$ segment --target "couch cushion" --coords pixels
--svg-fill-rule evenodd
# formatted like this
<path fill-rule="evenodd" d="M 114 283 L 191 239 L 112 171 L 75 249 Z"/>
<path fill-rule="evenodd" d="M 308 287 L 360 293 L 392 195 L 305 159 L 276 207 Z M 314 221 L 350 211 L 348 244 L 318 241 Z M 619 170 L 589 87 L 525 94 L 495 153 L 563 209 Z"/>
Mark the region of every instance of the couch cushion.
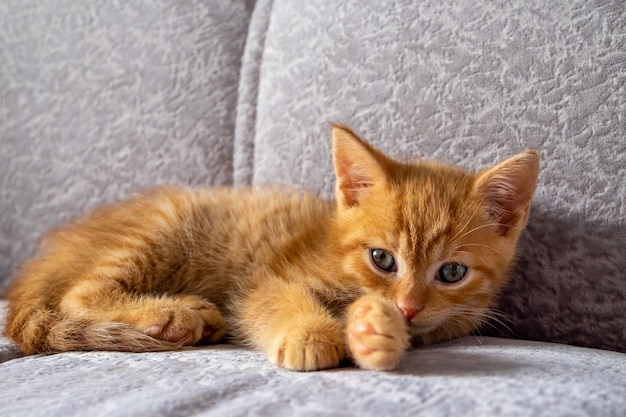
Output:
<path fill-rule="evenodd" d="M 239 67 L 253 1 L 174 2 L 170 1 L 96 2 L 89 0 L 59 0 L 43 2 L 28 0 L 6 0 L 0 8 L 0 142 L 0 292 L 18 263 L 32 253 L 38 236 L 47 229 L 74 215 L 103 202 L 114 200 L 134 191 L 160 183 L 211 184 L 230 184 L 232 180 L 232 150 Z"/>
<path fill-rule="evenodd" d="M 46 416 L 200 416 L 361 416 L 449 416 L 460 415 L 483 416 L 573 416 L 604 417 L 621 416 L 626 408 L 623 385 L 626 368 L 626 354 L 547 343 L 493 338 L 466 338 L 409 352 L 396 371 L 388 373 L 361 370 L 351 367 L 308 373 L 300 373 L 280 369 L 269 363 L 263 354 L 231 345 L 220 345 L 183 351 L 138 354 L 115 352 L 74 352 L 52 355 L 38 355 L 9 359 L 14 351 L 11 343 L 0 337 L 0 357 L 2 373 L 0 380 L 0 410 L 13 417 L 29 416 L 44 408 Z"/>
<path fill-rule="evenodd" d="M 626 240 L 626 120 L 625 45 L 626 11 L 621 1 L 595 2 L 576 1 L 480 2 L 465 0 L 445 4 L 437 0 L 381 2 L 314 0 L 302 3 L 279 0 L 258 2 L 264 11 L 253 18 L 254 27 L 265 27 L 263 50 L 250 63 L 258 72 L 258 94 L 250 97 L 255 123 L 244 128 L 252 147 L 247 164 L 252 164 L 251 181 L 256 184 L 278 183 L 295 184 L 331 197 L 333 184 L 328 121 L 345 123 L 394 157 L 438 159 L 473 169 L 481 168 L 527 148 L 540 148 L 543 167 L 528 229 L 521 240 L 520 261 L 500 306 L 510 322 L 506 335 L 626 351 L 626 283 L 622 262 Z"/>

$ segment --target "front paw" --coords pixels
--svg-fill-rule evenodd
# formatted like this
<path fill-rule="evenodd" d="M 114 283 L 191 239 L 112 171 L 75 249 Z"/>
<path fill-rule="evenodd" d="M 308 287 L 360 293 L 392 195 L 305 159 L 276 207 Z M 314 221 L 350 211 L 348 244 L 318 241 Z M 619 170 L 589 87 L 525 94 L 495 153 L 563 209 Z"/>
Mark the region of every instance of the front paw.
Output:
<path fill-rule="evenodd" d="M 348 344 L 354 361 L 362 368 L 381 371 L 392 370 L 397 366 L 409 344 L 409 337 L 404 318 L 390 302 L 371 296 L 364 296 L 355 302 L 349 309 L 347 326 Z"/>
<path fill-rule="evenodd" d="M 333 321 L 329 319 L 310 319 L 308 320 L 299 320 L 297 325 L 293 325 L 283 329 L 274 337 L 268 348 L 268 354 L 270 361 L 277 365 L 291 370 L 302 371 L 311 371 L 337 367 L 345 355 L 344 339 L 340 327 Z"/>

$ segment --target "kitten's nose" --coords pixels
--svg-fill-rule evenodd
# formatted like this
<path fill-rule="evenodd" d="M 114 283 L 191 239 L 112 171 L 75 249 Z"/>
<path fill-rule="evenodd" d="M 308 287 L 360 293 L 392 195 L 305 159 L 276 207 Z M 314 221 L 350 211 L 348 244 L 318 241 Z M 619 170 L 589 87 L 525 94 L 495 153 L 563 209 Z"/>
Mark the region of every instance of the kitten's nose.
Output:
<path fill-rule="evenodd" d="M 402 313 L 406 320 L 410 322 L 423 308 L 423 306 L 407 306 L 400 303 L 396 305 Z"/>

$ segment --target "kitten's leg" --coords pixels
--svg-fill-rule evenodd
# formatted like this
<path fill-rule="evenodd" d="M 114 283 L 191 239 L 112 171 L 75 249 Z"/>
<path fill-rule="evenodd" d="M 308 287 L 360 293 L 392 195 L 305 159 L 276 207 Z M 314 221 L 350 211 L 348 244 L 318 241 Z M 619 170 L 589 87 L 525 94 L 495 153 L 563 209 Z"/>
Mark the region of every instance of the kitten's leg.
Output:
<path fill-rule="evenodd" d="M 360 298 L 351 305 L 348 311 L 347 332 L 349 349 L 356 364 L 363 368 L 375 370 L 392 370 L 397 366 L 409 344 L 409 337 L 404 318 L 390 302 L 382 298 L 370 295 L 366 295 Z"/>
<path fill-rule="evenodd" d="M 242 300 L 239 307 L 237 329 L 239 336 L 255 347 L 266 352 L 271 362 L 284 368 L 300 371 L 309 371 L 336 367 L 345 356 L 345 339 L 342 326 L 338 320 L 332 317 L 311 292 L 301 285 L 291 284 L 279 281 L 266 282 L 252 291 Z"/>
<path fill-rule="evenodd" d="M 121 284 L 111 279 L 93 279 L 82 281 L 66 293 L 59 306 L 63 318 L 48 334 L 52 346 L 60 350 L 73 350 L 77 347 L 83 349 L 148 351 L 175 347 L 166 343 L 155 343 L 155 339 L 180 345 L 191 345 L 199 342 L 212 343 L 222 338 L 226 328 L 224 319 L 215 305 L 196 295 L 170 295 L 164 296 L 138 295 L 124 290 Z M 69 327 L 76 327 L 76 323 L 81 323 L 82 329 L 79 333 Z M 72 346 L 77 343 L 83 343 L 79 346 Z"/>

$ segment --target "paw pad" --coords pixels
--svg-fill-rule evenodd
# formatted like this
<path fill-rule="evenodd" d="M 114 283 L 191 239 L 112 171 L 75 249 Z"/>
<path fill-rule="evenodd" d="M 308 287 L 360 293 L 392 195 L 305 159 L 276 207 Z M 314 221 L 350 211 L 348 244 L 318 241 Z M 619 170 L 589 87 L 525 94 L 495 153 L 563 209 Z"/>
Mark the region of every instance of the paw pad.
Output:
<path fill-rule="evenodd" d="M 353 303 L 348 316 L 348 344 L 354 360 L 360 366 L 367 369 L 380 370 L 390 370 L 396 367 L 408 344 L 408 333 L 402 316 L 395 310 L 391 304 L 382 299 L 365 296 Z"/>

